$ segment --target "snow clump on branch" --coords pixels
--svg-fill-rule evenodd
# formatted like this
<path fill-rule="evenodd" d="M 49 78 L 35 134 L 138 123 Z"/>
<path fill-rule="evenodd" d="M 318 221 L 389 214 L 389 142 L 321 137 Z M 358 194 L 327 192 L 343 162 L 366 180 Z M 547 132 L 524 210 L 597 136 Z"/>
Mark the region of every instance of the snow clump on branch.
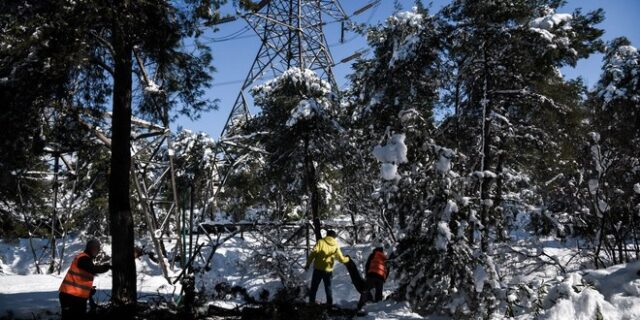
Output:
<path fill-rule="evenodd" d="M 399 180 L 400 176 L 397 171 L 397 166 L 398 164 L 407 162 L 407 147 L 405 143 L 405 134 L 394 134 L 390 139 L 390 140 L 385 146 L 379 145 L 375 146 L 372 153 L 377 160 L 381 162 L 381 175 L 384 180 Z"/>

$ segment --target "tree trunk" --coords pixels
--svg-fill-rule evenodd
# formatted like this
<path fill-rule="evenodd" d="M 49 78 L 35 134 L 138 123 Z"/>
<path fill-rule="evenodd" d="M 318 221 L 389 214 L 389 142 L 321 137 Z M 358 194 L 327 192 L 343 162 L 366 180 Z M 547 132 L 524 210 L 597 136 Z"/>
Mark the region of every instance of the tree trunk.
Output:
<path fill-rule="evenodd" d="M 132 111 L 131 107 L 132 91 L 132 46 L 126 38 L 126 29 L 116 20 L 113 27 L 114 71 L 113 83 L 114 83 L 113 101 L 111 157 L 109 188 L 109 201 L 110 229 L 112 240 L 113 287 L 111 300 L 115 307 L 123 311 L 121 315 L 127 318 L 133 318 L 133 312 L 127 312 L 135 307 L 136 301 L 136 274 L 134 256 L 134 232 L 130 201 L 130 178 L 131 160 L 130 145 L 131 119 Z M 126 2 L 123 7 L 126 11 Z"/>
<path fill-rule="evenodd" d="M 499 151 L 495 174 L 497 175 L 496 182 L 496 188 L 495 195 L 494 208 L 493 212 L 494 214 L 493 219 L 495 224 L 497 228 L 497 237 L 502 241 L 508 240 L 504 233 L 508 229 L 505 225 L 506 220 L 505 218 L 505 214 L 502 207 L 503 201 L 503 192 L 504 182 L 502 172 L 503 169 L 504 153 L 501 151 Z"/>
<path fill-rule="evenodd" d="M 309 139 L 307 136 L 305 139 L 305 171 L 307 190 L 310 194 L 311 208 L 313 227 L 316 240 L 317 241 L 322 238 L 321 231 L 321 224 L 319 216 L 319 206 L 320 202 L 316 176 L 316 172 L 315 167 L 309 153 Z"/>
<path fill-rule="evenodd" d="M 359 243 L 358 236 L 359 231 L 358 226 L 356 222 L 355 211 L 356 213 L 356 206 L 350 202 L 349 202 L 348 206 L 350 207 L 349 211 L 353 227 L 354 233 L 353 237 L 355 245 Z"/>
<path fill-rule="evenodd" d="M 490 200 L 490 196 L 491 178 L 483 177 L 480 181 L 480 195 L 481 215 L 480 220 L 482 224 L 482 229 L 481 246 L 482 252 L 487 252 L 489 241 L 489 217 L 491 209 L 488 205 L 488 201 Z M 491 158 L 490 141 L 489 143 L 490 136 L 489 132 L 490 122 L 486 118 L 487 111 L 483 112 L 482 153 L 482 163 L 480 169 L 483 172 L 490 169 Z M 489 109 L 488 105 L 485 110 Z"/>
<path fill-rule="evenodd" d="M 481 103 L 483 107 L 482 116 L 482 138 L 481 163 L 480 170 L 483 172 L 490 169 L 492 165 L 491 134 L 491 121 L 489 117 L 492 110 L 491 100 L 488 94 L 489 90 L 489 67 L 487 61 L 487 56 L 486 49 L 483 49 L 484 65 L 484 80 L 483 97 Z M 480 183 L 481 219 L 482 226 L 481 248 L 482 252 L 487 252 L 489 245 L 489 238 L 490 234 L 489 219 L 492 209 L 488 204 L 490 201 L 490 189 L 492 182 L 492 178 L 482 177 Z"/>
<path fill-rule="evenodd" d="M 55 235 L 57 216 L 57 204 L 58 184 L 59 160 L 60 154 L 56 152 L 54 155 L 54 166 L 53 197 L 53 207 L 51 221 L 50 245 L 51 253 L 51 260 L 49 268 L 48 273 L 51 274 L 55 271 L 56 259 L 56 239 Z"/>
<path fill-rule="evenodd" d="M 310 164 L 311 167 L 310 172 L 312 179 L 313 184 L 311 186 L 311 205 L 314 229 L 316 240 L 320 240 L 322 238 L 321 231 L 321 224 L 319 216 L 319 193 L 318 188 L 316 184 L 315 177 L 315 169 L 312 162 Z"/>

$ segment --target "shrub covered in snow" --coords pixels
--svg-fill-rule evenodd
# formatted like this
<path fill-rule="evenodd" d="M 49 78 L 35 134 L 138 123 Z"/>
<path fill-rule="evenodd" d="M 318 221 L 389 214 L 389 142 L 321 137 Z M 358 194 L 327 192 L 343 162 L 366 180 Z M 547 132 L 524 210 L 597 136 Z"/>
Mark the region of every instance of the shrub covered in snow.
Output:
<path fill-rule="evenodd" d="M 314 231 L 319 234 L 319 217 L 334 214 L 335 177 L 338 167 L 336 151 L 341 142 L 338 137 L 342 129 L 332 118 L 337 114 L 331 84 L 309 69 L 291 68 L 278 77 L 251 89 L 255 103 L 262 111 L 246 123 L 238 132 L 239 142 L 255 151 L 251 156 L 255 159 L 246 161 L 233 170 L 229 179 L 241 184 L 249 182 L 251 193 L 229 194 L 230 201 L 239 201 L 234 198 L 243 198 L 254 207 L 269 208 L 274 220 L 296 220 L 310 218 L 315 224 Z M 243 167 L 252 166 L 246 176 Z M 243 186 L 238 184 L 238 189 L 242 190 Z"/>
<path fill-rule="evenodd" d="M 617 38 L 608 47 L 604 62 L 602 78 L 598 85 L 597 94 L 608 104 L 620 100 L 626 100 L 640 106 L 640 53 L 637 48 L 633 47 L 626 38 Z"/>
<path fill-rule="evenodd" d="M 411 302 L 417 310 L 426 313 L 439 313 L 461 318 L 478 317 L 489 312 L 497 307 L 496 293 L 501 289 L 495 264 L 490 256 L 480 250 L 474 234 L 469 234 L 470 226 L 481 227 L 476 215 L 479 206 L 471 204 L 462 193 L 468 180 L 452 170 L 452 161 L 460 155 L 451 149 L 435 145 L 430 145 L 429 156 L 432 165 L 425 167 L 419 176 L 412 175 L 417 188 L 434 191 L 422 195 L 425 209 L 414 213 L 409 219 L 408 226 L 404 231 L 405 235 L 398 244 L 397 251 L 399 257 L 398 274 L 401 297 Z"/>

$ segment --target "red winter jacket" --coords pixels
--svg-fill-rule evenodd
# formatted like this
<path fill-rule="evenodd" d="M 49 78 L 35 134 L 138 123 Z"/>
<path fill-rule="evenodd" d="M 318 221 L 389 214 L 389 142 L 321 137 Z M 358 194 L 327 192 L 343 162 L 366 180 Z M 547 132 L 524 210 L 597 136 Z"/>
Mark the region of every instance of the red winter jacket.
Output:
<path fill-rule="evenodd" d="M 386 280 L 388 276 L 388 270 L 385 265 L 387 258 L 383 251 L 380 249 L 375 249 L 368 259 L 366 266 L 367 274 L 370 275 L 376 275 L 381 277 L 382 279 Z"/>

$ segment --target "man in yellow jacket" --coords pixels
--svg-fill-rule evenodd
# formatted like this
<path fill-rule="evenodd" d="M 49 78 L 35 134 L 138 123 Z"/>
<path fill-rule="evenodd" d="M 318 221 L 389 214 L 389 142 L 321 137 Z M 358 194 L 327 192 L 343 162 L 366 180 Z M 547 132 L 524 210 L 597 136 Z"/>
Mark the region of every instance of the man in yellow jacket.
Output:
<path fill-rule="evenodd" d="M 343 264 L 349 262 L 349 257 L 345 257 L 338 246 L 336 238 L 337 238 L 336 232 L 332 230 L 327 230 L 327 236 L 317 242 L 307 259 L 305 269 L 306 271 L 313 262 L 314 268 L 311 284 L 309 299 L 310 303 L 315 303 L 316 294 L 321 280 L 324 284 L 326 297 L 328 306 L 333 305 L 331 281 L 334 263 L 336 259 Z"/>

